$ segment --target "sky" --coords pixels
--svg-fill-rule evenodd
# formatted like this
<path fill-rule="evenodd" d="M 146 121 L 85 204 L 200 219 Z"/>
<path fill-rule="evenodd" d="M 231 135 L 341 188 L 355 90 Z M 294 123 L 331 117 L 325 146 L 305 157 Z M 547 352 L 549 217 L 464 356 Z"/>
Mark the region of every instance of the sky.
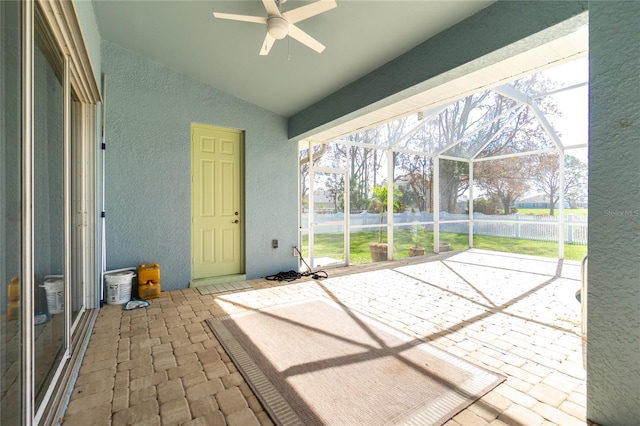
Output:
<path fill-rule="evenodd" d="M 588 143 L 588 85 L 553 95 L 563 116 L 550 120 L 555 129 L 561 134 L 561 140 L 566 147 Z M 563 87 L 569 86 L 588 81 L 588 58 L 586 57 L 545 71 L 544 74 L 560 82 Z M 587 163 L 587 148 L 573 150 L 567 149 L 565 153 L 579 158 L 583 162 Z"/>

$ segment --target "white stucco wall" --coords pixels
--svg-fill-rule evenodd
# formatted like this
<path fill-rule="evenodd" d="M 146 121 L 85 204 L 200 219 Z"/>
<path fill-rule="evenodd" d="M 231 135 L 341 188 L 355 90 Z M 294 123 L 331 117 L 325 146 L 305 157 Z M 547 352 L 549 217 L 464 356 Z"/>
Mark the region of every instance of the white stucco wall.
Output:
<path fill-rule="evenodd" d="M 190 127 L 192 122 L 245 130 L 245 236 L 246 274 L 249 279 L 296 268 L 296 258 L 291 256 L 291 246 L 296 245 L 297 231 L 297 154 L 296 145 L 286 140 L 286 119 L 192 79 L 109 42 L 102 41 L 102 70 L 106 77 L 106 232 L 108 270 L 152 262 L 160 264 L 162 290 L 187 288 L 191 275 Z M 271 249 L 271 239 L 279 239 L 280 249 Z"/>
<path fill-rule="evenodd" d="M 637 32 L 640 27 L 640 2 L 613 2 L 591 1 L 589 5 L 590 61 L 589 249 L 587 409 L 587 417 L 603 425 L 640 425 L 640 39 Z"/>

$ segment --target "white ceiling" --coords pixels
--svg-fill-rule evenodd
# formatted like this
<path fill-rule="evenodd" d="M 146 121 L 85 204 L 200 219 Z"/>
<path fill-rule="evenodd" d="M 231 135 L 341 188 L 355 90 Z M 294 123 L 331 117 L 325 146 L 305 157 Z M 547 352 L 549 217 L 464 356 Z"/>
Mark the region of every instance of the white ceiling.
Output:
<path fill-rule="evenodd" d="M 264 25 L 215 19 L 211 13 L 220 12 L 261 16 L 266 14 L 261 1 L 143 0 L 92 0 L 101 37 L 200 81 L 285 117 L 291 116 L 412 48 L 436 34 L 487 7 L 494 0 L 450 1 L 416 0 L 337 0 L 337 8 L 296 24 L 326 46 L 326 51 L 318 54 L 294 40 L 278 40 L 268 56 L 258 56 L 265 32 Z M 282 6 L 287 11 L 310 2 L 299 0 L 289 0 Z"/>

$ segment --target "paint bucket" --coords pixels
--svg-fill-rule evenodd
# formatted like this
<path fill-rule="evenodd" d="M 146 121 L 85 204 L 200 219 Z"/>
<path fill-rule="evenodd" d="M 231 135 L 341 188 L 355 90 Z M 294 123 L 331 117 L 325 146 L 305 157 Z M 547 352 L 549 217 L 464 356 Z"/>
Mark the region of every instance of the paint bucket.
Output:
<path fill-rule="evenodd" d="M 50 314 L 59 314 L 64 312 L 64 280 L 62 276 L 50 276 L 45 278 L 44 285 L 41 285 L 45 290 L 48 309 Z"/>
<path fill-rule="evenodd" d="M 130 270 L 120 270 L 105 274 L 104 277 L 107 294 L 106 302 L 109 304 L 114 305 L 127 303 L 131 299 L 132 283 L 135 273 Z"/>

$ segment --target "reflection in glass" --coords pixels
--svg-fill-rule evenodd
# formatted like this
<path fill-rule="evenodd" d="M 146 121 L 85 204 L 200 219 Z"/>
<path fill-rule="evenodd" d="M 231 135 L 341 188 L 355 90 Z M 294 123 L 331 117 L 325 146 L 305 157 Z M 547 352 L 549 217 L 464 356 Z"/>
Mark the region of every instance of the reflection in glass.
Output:
<path fill-rule="evenodd" d="M 71 138 L 72 144 L 71 157 L 72 171 L 71 175 L 72 185 L 72 202 L 73 206 L 72 211 L 80 213 L 86 211 L 83 202 L 83 180 L 86 164 L 82 143 L 81 122 L 82 106 L 78 103 L 73 101 L 72 108 L 72 115 Z M 71 283 L 72 322 L 75 322 L 78 318 L 84 305 L 84 281 L 83 277 L 84 273 L 84 237 L 85 227 L 82 221 L 85 219 L 81 213 L 76 220 L 81 221 L 75 223 L 71 228 L 72 252 L 72 265 L 71 269 L 73 272 Z"/>
<path fill-rule="evenodd" d="M 64 227 L 63 204 L 64 187 L 63 176 L 63 87 L 60 79 L 62 68 L 60 58 L 53 53 L 57 51 L 52 45 L 41 20 L 36 19 L 34 59 L 34 162 L 33 170 L 34 182 L 34 257 L 33 261 L 34 273 L 33 282 L 35 323 L 34 330 L 34 349 L 35 363 L 34 374 L 36 403 L 40 402 L 63 353 L 65 337 L 63 276 L 64 266 Z"/>
<path fill-rule="evenodd" d="M 21 301 L 21 214 L 21 106 L 21 3 L 17 1 L 0 1 L 0 8 L 0 425 L 21 424 L 21 371 L 20 366 L 22 341 L 19 324 L 22 306 Z"/>

